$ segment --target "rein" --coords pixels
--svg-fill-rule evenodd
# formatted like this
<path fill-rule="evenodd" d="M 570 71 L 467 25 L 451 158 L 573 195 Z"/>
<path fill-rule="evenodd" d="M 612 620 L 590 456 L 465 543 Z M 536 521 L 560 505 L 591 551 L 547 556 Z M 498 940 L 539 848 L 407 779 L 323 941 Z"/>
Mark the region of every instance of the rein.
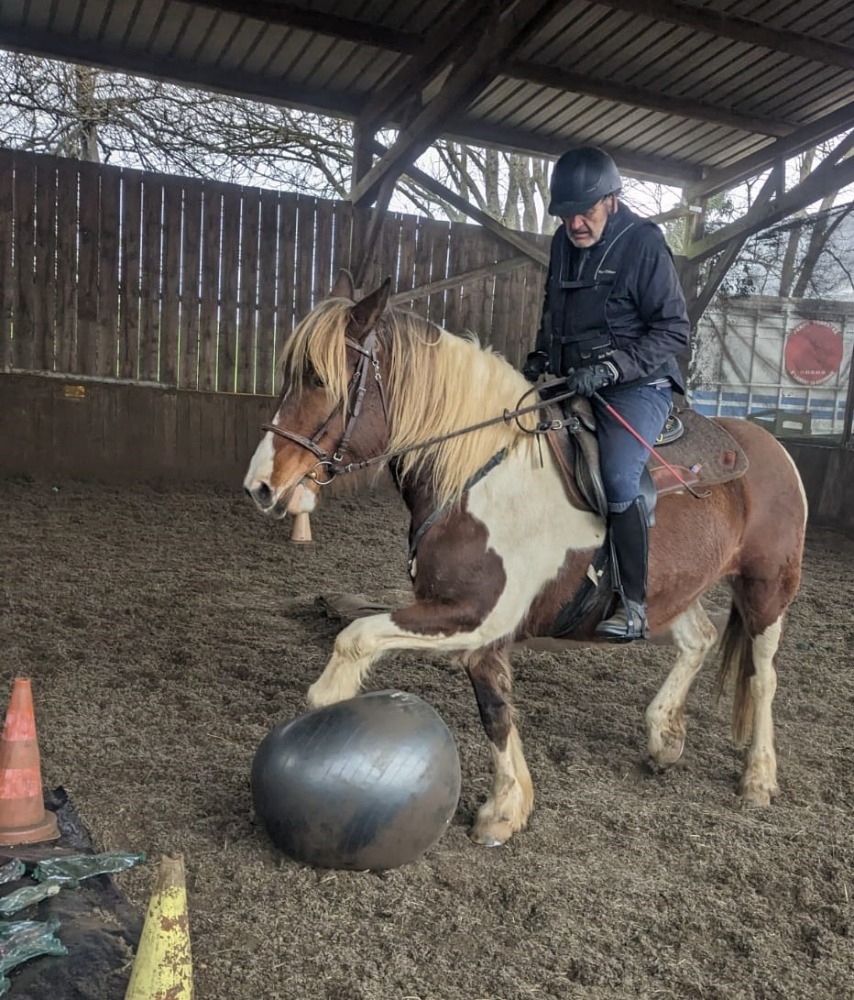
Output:
<path fill-rule="evenodd" d="M 386 452 L 374 457 L 345 465 L 331 466 L 330 471 L 335 475 L 360 471 L 370 466 L 408 453 L 417 449 L 427 448 L 459 436 L 477 431 L 502 422 L 507 423 L 519 417 L 543 408 L 545 402 L 541 401 L 511 410 L 505 409 L 501 415 L 416 443 L 390 452 Z M 531 434 L 539 434 L 558 429 L 564 424 L 560 419 L 540 422 L 532 431 L 520 426 L 523 432 Z M 557 402 L 569 398 L 574 393 L 565 393 L 552 398 L 548 402 Z M 537 387 L 532 387 L 520 400 L 525 398 L 531 391 L 535 391 Z M 556 378 L 555 382 L 564 381 Z"/>
<path fill-rule="evenodd" d="M 344 343 L 361 355 L 348 387 L 348 399 L 355 393 L 355 397 L 343 435 L 331 457 L 318 445 L 339 407 L 334 407 L 311 439 L 279 427 L 274 423 L 262 424 L 262 430 L 271 432 L 295 443 L 308 450 L 318 458 L 317 465 L 305 475 L 319 486 L 329 485 L 336 476 L 356 472 L 419 449 L 428 448 L 448 440 L 498 424 L 516 420 L 519 429 L 525 433 L 535 435 L 561 429 L 566 422 L 558 419 L 542 421 L 531 431 L 517 422 L 519 417 L 542 409 L 545 403 L 539 396 L 540 391 L 566 382 L 558 376 L 531 388 L 519 399 L 515 410 L 504 410 L 502 414 L 394 451 L 385 452 L 371 458 L 345 464 L 341 464 L 347 450 L 367 392 L 368 364 L 373 368 L 385 419 L 387 425 L 389 410 L 376 347 L 379 340 L 373 328 L 362 345 L 347 336 Z M 655 456 L 688 491 L 695 498 L 702 498 L 654 448 L 646 443 L 634 429 L 597 393 L 597 399 L 651 454 Z M 548 403 L 560 402 L 572 397 L 575 393 L 565 392 L 549 397 Z M 538 402 L 524 406 L 518 405 L 533 392 L 538 392 Z M 318 470 L 325 467 L 328 478 L 320 480 Z"/>
<path fill-rule="evenodd" d="M 273 423 L 263 424 L 261 429 L 275 434 L 301 446 L 319 458 L 315 468 L 305 475 L 319 486 L 329 485 L 336 476 L 356 472 L 419 449 L 428 448 L 438 443 L 500 423 L 506 423 L 543 408 L 543 401 L 510 410 L 505 409 L 501 415 L 393 451 L 385 452 L 363 461 L 341 464 L 348 447 L 367 392 L 367 375 L 369 362 L 373 369 L 385 418 L 388 423 L 388 404 L 376 349 L 378 340 L 375 331 L 371 329 L 363 345 L 345 337 L 345 344 L 359 353 L 360 359 L 348 386 L 348 399 L 355 393 L 355 398 L 344 433 L 331 457 L 318 445 L 338 410 L 335 406 L 311 438 L 286 430 Z M 524 433 L 539 434 L 558 429 L 563 425 L 562 421 L 552 420 L 540 423 L 531 431 L 519 425 Z M 532 392 L 561 383 L 563 379 L 556 378 L 538 387 L 532 387 L 519 399 L 520 403 Z M 551 398 L 548 402 L 558 402 L 571 397 L 572 393 L 564 393 Z M 325 468 L 328 478 L 318 479 L 320 468 Z"/>

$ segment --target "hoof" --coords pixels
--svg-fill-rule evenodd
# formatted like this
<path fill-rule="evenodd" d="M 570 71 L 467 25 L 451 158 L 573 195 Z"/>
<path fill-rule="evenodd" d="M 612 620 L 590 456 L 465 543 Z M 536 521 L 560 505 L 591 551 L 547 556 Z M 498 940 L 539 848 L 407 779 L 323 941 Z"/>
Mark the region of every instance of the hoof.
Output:
<path fill-rule="evenodd" d="M 674 764 L 682 757 L 685 746 L 685 739 L 684 735 L 674 739 L 663 741 L 658 745 L 654 751 L 650 748 L 650 755 L 655 764 L 660 767 L 667 767 Z"/>
<path fill-rule="evenodd" d="M 505 842 L 494 838 L 479 838 L 473 831 L 471 834 L 471 840 L 479 846 L 490 848 L 502 847 Z"/>
<path fill-rule="evenodd" d="M 745 805 L 762 808 L 770 806 L 779 795 L 779 790 L 776 785 L 771 787 L 766 787 L 755 784 L 743 783 L 740 791 L 741 799 Z"/>
<path fill-rule="evenodd" d="M 487 820 L 478 820 L 469 834 L 474 843 L 486 847 L 500 847 L 510 839 L 515 831 L 511 823 L 507 820 L 491 818 Z"/>
<path fill-rule="evenodd" d="M 306 697 L 306 702 L 309 709 L 322 708 L 353 697 L 358 693 L 358 689 L 352 693 L 343 690 L 318 681 L 309 687 Z"/>

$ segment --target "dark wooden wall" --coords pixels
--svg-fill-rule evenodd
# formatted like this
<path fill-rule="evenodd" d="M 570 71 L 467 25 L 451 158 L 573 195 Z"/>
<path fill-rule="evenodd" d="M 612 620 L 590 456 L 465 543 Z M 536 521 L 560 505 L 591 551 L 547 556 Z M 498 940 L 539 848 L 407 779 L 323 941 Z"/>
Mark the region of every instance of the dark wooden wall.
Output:
<path fill-rule="evenodd" d="M 230 486 L 239 492 L 253 452 L 261 436 L 261 424 L 271 418 L 274 402 L 270 397 L 203 392 L 90 381 L 85 382 L 34 375 L 0 375 L 0 473 L 41 477 L 59 475 L 115 482 L 207 482 Z"/>
<path fill-rule="evenodd" d="M 783 441 L 782 443 L 797 465 L 803 481 L 809 507 L 809 523 L 833 527 L 854 536 L 854 450 L 832 446 L 823 446 L 797 442 Z"/>
<path fill-rule="evenodd" d="M 349 204 L 274 191 L 150 173 L 0 149 L 0 370 L 102 377 L 205 391 L 269 394 L 275 391 L 277 357 L 294 324 L 329 290 L 340 267 L 349 265 L 351 210 Z M 391 213 L 385 219 L 368 286 L 391 274 L 398 301 L 455 332 L 473 331 L 517 364 L 532 343 L 540 314 L 544 269 L 533 262 L 424 295 L 412 290 L 518 257 L 518 252 L 480 228 Z"/>

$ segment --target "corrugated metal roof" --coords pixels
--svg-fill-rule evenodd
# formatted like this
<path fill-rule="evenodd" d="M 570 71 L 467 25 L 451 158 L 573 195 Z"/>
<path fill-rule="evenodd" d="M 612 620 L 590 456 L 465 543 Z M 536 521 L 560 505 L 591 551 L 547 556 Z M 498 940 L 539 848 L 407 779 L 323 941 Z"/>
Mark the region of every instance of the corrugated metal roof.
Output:
<path fill-rule="evenodd" d="M 548 16 L 532 30 L 509 44 L 480 82 L 479 92 L 443 117 L 442 134 L 555 156 L 574 143 L 593 142 L 606 146 L 626 170 L 677 182 L 692 182 L 711 173 L 717 179 L 747 175 L 775 157 L 854 126 L 854 23 L 847 0 L 656 0 L 581 0 L 545 5 Z M 356 117 L 372 95 L 433 46 L 433 60 L 424 58 L 425 72 L 402 89 L 402 96 L 417 95 L 457 44 L 464 59 L 490 41 L 482 26 L 470 37 L 430 38 L 434 27 L 454 9 L 477 10 L 479 0 L 292 0 L 33 0 L 3 0 L 0 10 L 0 45 L 135 72 L 348 117 Z M 502 14 L 538 5 L 532 0 L 492 0 Z M 401 125 L 404 105 L 385 113 L 384 125 Z"/>

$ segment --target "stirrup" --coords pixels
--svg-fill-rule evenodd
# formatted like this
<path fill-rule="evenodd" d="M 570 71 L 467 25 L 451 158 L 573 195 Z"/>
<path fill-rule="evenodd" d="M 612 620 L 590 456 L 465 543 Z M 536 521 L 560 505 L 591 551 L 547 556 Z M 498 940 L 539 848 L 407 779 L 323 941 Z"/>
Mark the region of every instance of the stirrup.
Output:
<path fill-rule="evenodd" d="M 671 408 L 662 430 L 656 439 L 655 444 L 658 447 L 668 444 L 682 437 L 684 433 L 684 424 L 674 410 Z"/>
<path fill-rule="evenodd" d="M 612 615 L 598 624 L 595 630 L 596 634 L 607 641 L 617 643 L 626 643 L 639 639 L 647 639 L 649 635 L 646 604 L 642 602 L 637 602 L 626 599 L 620 602 Z"/>

